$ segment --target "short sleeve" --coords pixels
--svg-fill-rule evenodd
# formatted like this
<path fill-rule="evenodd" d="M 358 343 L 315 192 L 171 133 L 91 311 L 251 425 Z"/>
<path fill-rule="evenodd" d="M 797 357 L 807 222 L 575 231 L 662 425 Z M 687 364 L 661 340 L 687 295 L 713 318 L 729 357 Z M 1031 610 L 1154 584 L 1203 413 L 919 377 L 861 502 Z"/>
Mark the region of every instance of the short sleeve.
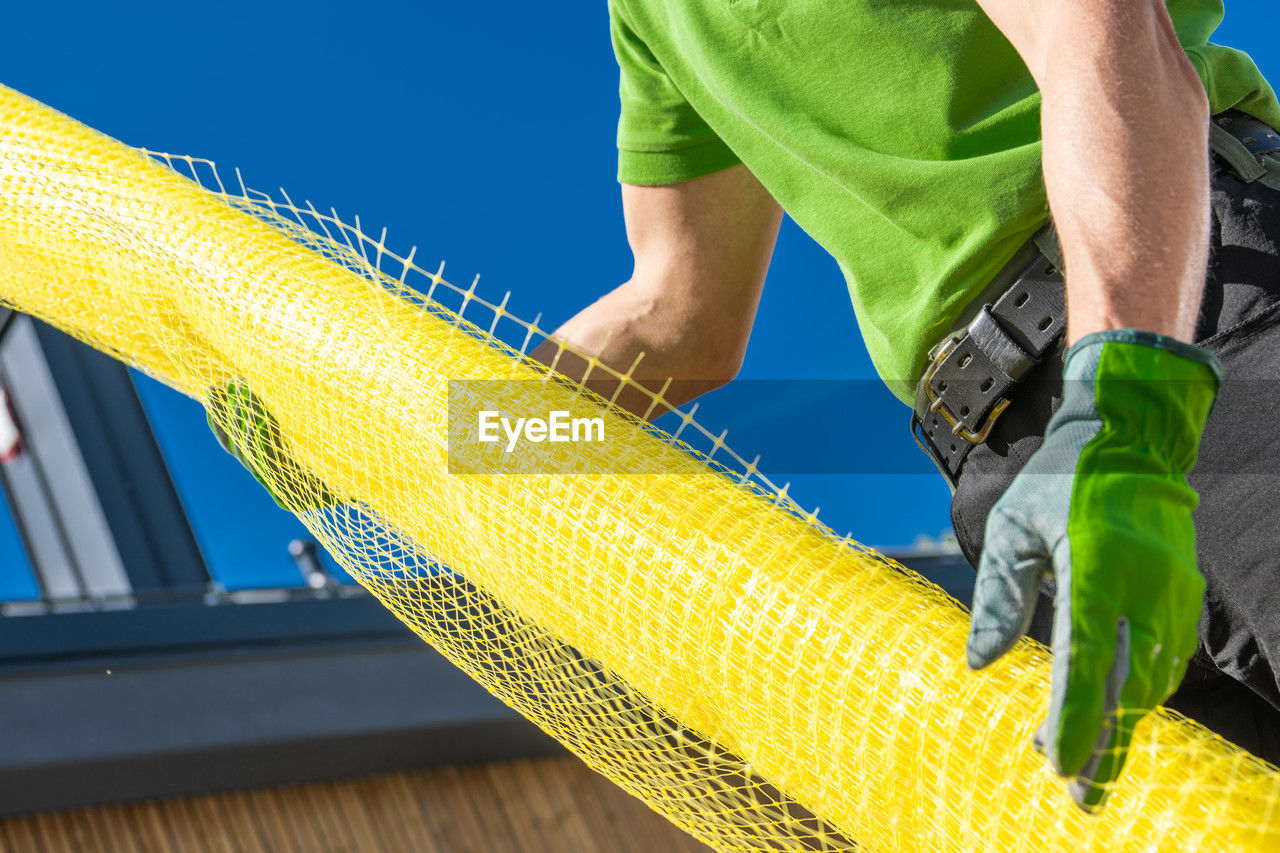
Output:
<path fill-rule="evenodd" d="M 622 0 L 609 0 L 612 41 L 620 72 L 620 96 L 621 108 L 618 132 L 619 163 L 618 178 L 621 183 L 636 185 L 660 185 L 676 183 L 709 174 L 736 164 L 739 160 L 685 99 L 641 38 L 634 32 Z"/>

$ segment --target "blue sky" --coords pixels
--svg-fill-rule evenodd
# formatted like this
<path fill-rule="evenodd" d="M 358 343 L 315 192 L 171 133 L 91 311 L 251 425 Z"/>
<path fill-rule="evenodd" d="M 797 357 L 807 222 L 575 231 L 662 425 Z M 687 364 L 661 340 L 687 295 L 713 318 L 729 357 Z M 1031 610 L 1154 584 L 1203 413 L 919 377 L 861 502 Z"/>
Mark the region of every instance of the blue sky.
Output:
<path fill-rule="evenodd" d="M 92 3 L 16 4 L 6 10 L 6 45 L 0 56 L 0 80 L 132 145 L 210 158 L 225 168 L 239 166 L 249 185 L 268 190 L 283 185 L 291 195 L 389 230 L 389 243 L 403 251 L 416 244 L 424 268 L 445 260 L 448 278 L 467 282 L 480 273 L 482 291 L 499 296 L 510 289 L 516 314 L 558 322 L 630 275 L 615 174 L 616 71 L 608 39 L 606 4 L 248 2 L 178 5 L 145 0 L 124 6 Z M 302 528 L 273 504 L 211 440 L 198 406 L 146 381 L 140 388 L 214 574 L 231 586 L 296 583 L 298 575 L 284 547 Z M 780 240 L 742 376 L 753 379 L 870 379 L 873 375 L 836 264 L 790 222 Z M 807 509 L 819 505 L 829 524 L 873 545 L 895 546 L 948 529 L 947 490 L 905 431 L 907 412 L 887 391 L 876 391 L 858 411 L 832 412 L 848 430 L 829 430 L 826 441 L 856 440 L 867 422 L 879 425 L 864 452 L 903 474 L 794 476 L 791 492 Z M 1217 40 L 1249 51 L 1273 80 L 1280 80 L 1280 15 L 1269 1 L 1234 2 Z M 10 534 L 0 522 L 0 599 L 24 590 Z M 801 424 L 737 450 L 769 460 L 769 444 L 796 441 Z M 727 404 L 714 417 L 733 443 L 735 406 Z"/>

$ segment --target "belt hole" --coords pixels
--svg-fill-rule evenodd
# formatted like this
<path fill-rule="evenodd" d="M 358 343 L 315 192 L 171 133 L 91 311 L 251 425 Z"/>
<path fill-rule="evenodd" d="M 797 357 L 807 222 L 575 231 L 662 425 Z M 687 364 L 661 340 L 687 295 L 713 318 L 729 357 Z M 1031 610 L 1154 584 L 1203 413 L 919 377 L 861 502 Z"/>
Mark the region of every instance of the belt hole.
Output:
<path fill-rule="evenodd" d="M 994 385 L 994 380 L 989 377 L 984 381 L 980 387 L 980 391 L 984 393 L 988 392 Z"/>
<path fill-rule="evenodd" d="M 1038 327 L 1041 332 L 1047 331 L 1054 323 L 1053 317 L 1049 316 L 1043 318 Z"/>
<path fill-rule="evenodd" d="M 1018 295 L 1015 301 L 1015 307 L 1021 308 L 1022 306 L 1026 304 L 1029 299 L 1029 293 L 1024 291 Z"/>
<path fill-rule="evenodd" d="M 947 390 L 948 384 L 946 381 L 939 381 L 937 388 L 938 392 L 944 392 Z"/>
<path fill-rule="evenodd" d="M 954 443 L 950 445 L 950 449 L 953 453 L 957 451 L 957 447 Z"/>
<path fill-rule="evenodd" d="M 963 417 L 967 417 L 970 411 L 970 407 L 966 406 L 961 407 L 960 416 Z"/>
<path fill-rule="evenodd" d="M 963 369 L 973 360 L 970 354 L 966 353 L 960 357 L 958 364 L 959 367 Z"/>

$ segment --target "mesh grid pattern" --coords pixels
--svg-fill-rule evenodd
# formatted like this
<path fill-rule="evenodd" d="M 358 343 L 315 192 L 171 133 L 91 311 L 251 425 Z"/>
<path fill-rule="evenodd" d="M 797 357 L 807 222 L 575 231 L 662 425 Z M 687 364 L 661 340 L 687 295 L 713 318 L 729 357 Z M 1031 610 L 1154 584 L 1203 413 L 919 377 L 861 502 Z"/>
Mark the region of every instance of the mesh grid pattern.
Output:
<path fill-rule="evenodd" d="M 980 676 L 966 671 L 963 652 L 968 616 L 946 595 L 911 572 L 831 531 L 686 414 L 677 440 L 612 409 L 603 414 L 633 474 L 606 474 L 591 466 L 592 445 L 577 445 L 546 474 L 454 476 L 448 473 L 448 380 L 530 380 L 574 411 L 597 408 L 587 391 L 558 382 L 523 355 L 546 335 L 495 304 L 386 249 L 385 240 L 309 205 L 225 187 L 210 163 L 132 150 L 0 86 L 0 298 L 208 403 L 213 389 L 244 381 L 279 424 L 277 453 L 315 474 L 306 488 L 348 496 L 347 505 L 299 510 L 300 517 L 344 567 L 428 642 L 603 773 L 683 828 L 721 850 L 1280 850 L 1280 773 L 1186 721 L 1160 711 L 1138 727 L 1128 768 L 1101 818 L 1083 815 L 1028 745 L 1048 695 L 1048 653 L 1028 642 Z M 515 350 L 497 340 L 512 322 L 525 344 Z M 300 490 L 294 477 L 273 484 L 274 490 Z"/>

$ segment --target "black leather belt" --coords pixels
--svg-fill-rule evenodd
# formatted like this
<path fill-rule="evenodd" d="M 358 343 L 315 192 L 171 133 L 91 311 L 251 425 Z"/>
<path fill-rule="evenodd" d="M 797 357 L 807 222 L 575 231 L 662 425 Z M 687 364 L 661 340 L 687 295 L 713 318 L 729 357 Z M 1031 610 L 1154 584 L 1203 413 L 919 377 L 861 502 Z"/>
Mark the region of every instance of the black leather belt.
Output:
<path fill-rule="evenodd" d="M 919 445 L 933 460 L 953 488 L 968 452 L 986 440 L 996 420 L 1009 404 L 1007 393 L 1048 352 L 1065 330 L 1067 317 L 1061 253 L 1051 224 L 1037 234 L 993 280 L 984 296 L 994 297 L 992 302 L 976 301 L 981 306 L 965 328 L 940 342 L 929 353 L 930 361 L 917 386 L 910 429 Z M 1233 109 L 1214 117 L 1210 130 L 1211 149 L 1249 182 L 1268 172 L 1257 157 L 1280 154 L 1280 134 L 1256 119 Z"/>
<path fill-rule="evenodd" d="M 983 304 L 965 330 L 944 340 L 930 352 L 930 363 L 918 384 L 911 425 L 915 439 L 953 485 L 964 460 L 972 448 L 985 441 L 996 420 L 1010 402 L 1005 393 L 1039 361 L 1063 332 L 1067 323 L 1063 274 L 1035 243 L 1047 243 L 1052 232 L 1046 230 L 1030 245 L 1034 250 L 1021 252 L 1002 275 L 1013 277 L 1013 282 L 993 303 Z"/>

